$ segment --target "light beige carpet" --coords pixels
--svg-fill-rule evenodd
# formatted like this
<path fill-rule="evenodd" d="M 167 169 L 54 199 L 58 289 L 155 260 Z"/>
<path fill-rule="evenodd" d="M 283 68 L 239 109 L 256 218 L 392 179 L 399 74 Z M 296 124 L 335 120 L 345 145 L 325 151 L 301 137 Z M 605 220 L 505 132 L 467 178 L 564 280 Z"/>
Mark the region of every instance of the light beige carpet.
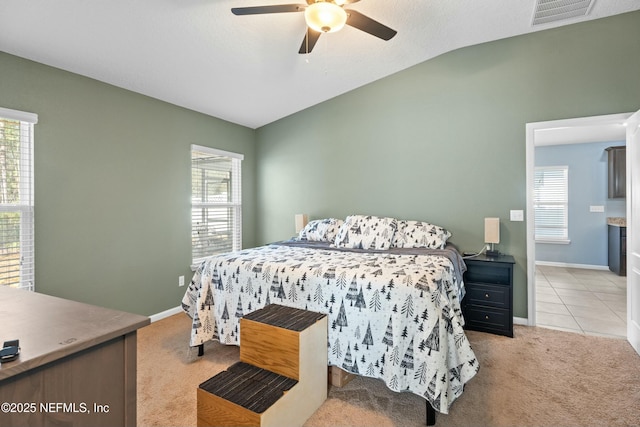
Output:
<path fill-rule="evenodd" d="M 640 426 L 640 358 L 625 340 L 586 336 L 540 328 L 516 326 L 514 339 L 471 331 L 467 333 L 481 366 L 479 373 L 468 383 L 463 394 L 453 405 L 448 415 L 437 414 L 436 426 Z M 196 390 L 199 384 L 239 360 L 238 347 L 207 343 L 204 357 L 197 357 L 197 350 L 188 348 L 190 320 L 185 314 L 178 314 L 138 330 L 138 426 L 196 426 Z M 327 401 L 307 422 L 304 426 L 424 426 L 426 414 L 425 400 L 410 393 L 393 393 L 380 380 L 358 377 L 343 388 L 331 387 Z"/>

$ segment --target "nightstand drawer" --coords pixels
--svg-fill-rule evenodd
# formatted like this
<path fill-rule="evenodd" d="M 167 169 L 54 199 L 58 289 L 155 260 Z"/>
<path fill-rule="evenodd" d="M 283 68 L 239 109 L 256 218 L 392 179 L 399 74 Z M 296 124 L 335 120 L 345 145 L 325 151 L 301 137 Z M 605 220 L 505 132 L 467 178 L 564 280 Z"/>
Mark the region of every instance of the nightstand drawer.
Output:
<path fill-rule="evenodd" d="M 510 287 L 506 286 L 472 283 L 466 283 L 466 295 L 465 300 L 468 304 L 488 306 L 492 307 L 508 309 L 511 304 L 511 296 Z"/>
<path fill-rule="evenodd" d="M 467 305 L 464 316 L 467 328 L 496 333 L 500 333 L 504 335 L 512 336 L 511 325 L 509 317 L 509 311 L 481 306 Z"/>
<path fill-rule="evenodd" d="M 493 283 L 497 284 L 510 285 L 512 280 L 512 273 L 510 265 L 494 262 L 480 262 L 473 260 L 475 261 L 467 261 L 467 271 L 465 274 L 465 280 L 470 282 Z"/>

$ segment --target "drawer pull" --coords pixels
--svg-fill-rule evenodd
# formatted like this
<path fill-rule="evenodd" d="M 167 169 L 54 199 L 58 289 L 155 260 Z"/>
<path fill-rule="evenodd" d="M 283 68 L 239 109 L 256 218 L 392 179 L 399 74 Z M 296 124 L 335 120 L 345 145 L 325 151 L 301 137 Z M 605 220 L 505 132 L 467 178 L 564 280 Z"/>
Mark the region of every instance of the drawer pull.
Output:
<path fill-rule="evenodd" d="M 489 320 L 489 316 L 487 315 L 485 315 L 485 320 Z"/>
<path fill-rule="evenodd" d="M 485 298 L 489 298 L 490 296 L 487 292 L 485 295 Z"/>

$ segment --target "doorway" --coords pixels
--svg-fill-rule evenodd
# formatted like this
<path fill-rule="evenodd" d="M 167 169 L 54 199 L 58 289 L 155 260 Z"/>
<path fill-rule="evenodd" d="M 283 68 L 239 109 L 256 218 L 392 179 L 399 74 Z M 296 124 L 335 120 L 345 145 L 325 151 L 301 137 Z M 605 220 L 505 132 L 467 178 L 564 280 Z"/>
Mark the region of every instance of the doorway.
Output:
<path fill-rule="evenodd" d="M 526 127 L 526 153 L 527 219 L 527 272 L 528 294 L 528 325 L 533 326 L 537 325 L 536 270 L 536 245 L 535 238 L 534 193 L 535 146 L 545 145 L 607 141 L 626 140 L 624 123 L 632 114 L 616 114 L 610 115 L 532 123 L 528 123 Z M 577 280 L 570 270 L 558 271 L 548 270 L 549 274 L 560 273 L 565 273 L 572 276 L 570 280 Z M 546 278 L 544 273 L 541 278 Z M 569 275 L 564 278 L 569 280 Z M 540 281 L 540 287 L 544 282 Z"/>

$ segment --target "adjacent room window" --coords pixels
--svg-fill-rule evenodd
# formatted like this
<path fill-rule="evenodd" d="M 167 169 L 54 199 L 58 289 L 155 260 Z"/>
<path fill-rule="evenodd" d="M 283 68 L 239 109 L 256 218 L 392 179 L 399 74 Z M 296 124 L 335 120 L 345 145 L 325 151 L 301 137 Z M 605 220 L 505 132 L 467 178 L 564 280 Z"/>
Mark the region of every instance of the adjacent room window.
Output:
<path fill-rule="evenodd" d="M 38 115 L 20 111 L 0 108 L 0 285 L 31 290 L 35 290 L 34 275 L 34 208 L 33 185 L 33 129 Z"/>
<path fill-rule="evenodd" d="M 547 167 L 535 167 L 534 198 L 535 222 L 535 238 L 537 242 L 558 243 L 569 243 L 568 234 L 568 166 L 551 166 Z"/>
<path fill-rule="evenodd" d="M 194 266 L 200 263 L 205 257 L 241 249 L 242 235 L 241 174 L 241 163 L 243 159 L 243 155 L 195 145 L 191 146 L 192 171 L 192 262 Z"/>

